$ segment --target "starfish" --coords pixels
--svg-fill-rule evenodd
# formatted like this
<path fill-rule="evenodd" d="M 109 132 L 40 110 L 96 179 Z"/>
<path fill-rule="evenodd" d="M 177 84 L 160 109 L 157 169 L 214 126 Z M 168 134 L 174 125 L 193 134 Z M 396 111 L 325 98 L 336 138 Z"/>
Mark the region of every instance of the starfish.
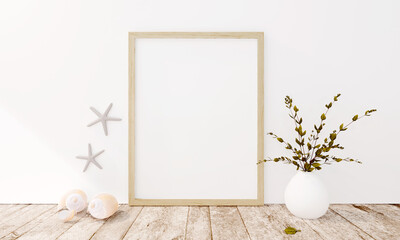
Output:
<path fill-rule="evenodd" d="M 84 173 L 87 169 L 90 163 L 92 163 L 98 167 L 98 168 L 102 169 L 101 165 L 94 159 L 105 151 L 106 150 L 103 150 L 93 155 L 92 153 L 92 149 L 91 144 L 88 144 L 88 156 L 78 156 L 75 158 L 87 160 L 87 162 L 83 170 Z"/>
<path fill-rule="evenodd" d="M 98 123 L 101 122 L 104 130 L 104 132 L 106 136 L 108 135 L 107 122 L 108 121 L 118 121 L 122 120 L 120 118 L 108 117 L 108 113 L 109 113 L 112 106 L 112 103 L 111 103 L 104 113 L 105 114 L 102 114 L 95 109 L 94 107 L 90 107 L 90 108 L 99 118 L 96 120 L 88 124 L 87 127 L 89 127 Z"/>

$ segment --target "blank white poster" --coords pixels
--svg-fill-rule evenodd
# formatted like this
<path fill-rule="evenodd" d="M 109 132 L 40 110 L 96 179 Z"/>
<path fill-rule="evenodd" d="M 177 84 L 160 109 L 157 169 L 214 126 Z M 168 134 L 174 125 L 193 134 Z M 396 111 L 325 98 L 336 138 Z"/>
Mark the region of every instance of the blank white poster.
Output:
<path fill-rule="evenodd" d="M 145 199 L 257 199 L 257 39 L 136 39 L 135 46 L 135 156 L 135 197 Z"/>

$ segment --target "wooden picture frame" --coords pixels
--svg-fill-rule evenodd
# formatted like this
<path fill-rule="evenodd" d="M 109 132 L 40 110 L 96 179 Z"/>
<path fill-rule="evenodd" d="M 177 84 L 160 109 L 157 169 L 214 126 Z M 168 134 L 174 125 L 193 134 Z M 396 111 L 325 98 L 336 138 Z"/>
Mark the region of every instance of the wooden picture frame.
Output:
<path fill-rule="evenodd" d="M 129 205 L 264 205 L 264 164 L 257 164 L 257 199 L 138 199 L 135 195 L 135 40 L 144 38 L 159 39 L 257 39 L 257 158 L 251 163 L 256 165 L 256 161 L 264 159 L 264 32 L 130 32 L 129 35 Z"/>

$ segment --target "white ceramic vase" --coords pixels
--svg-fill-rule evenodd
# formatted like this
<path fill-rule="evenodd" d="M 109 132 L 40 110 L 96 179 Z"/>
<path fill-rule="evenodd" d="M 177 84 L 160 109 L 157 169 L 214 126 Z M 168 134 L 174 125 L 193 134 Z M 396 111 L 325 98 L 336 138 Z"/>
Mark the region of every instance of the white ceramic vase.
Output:
<path fill-rule="evenodd" d="M 328 193 L 325 186 L 315 172 L 308 172 L 298 171 L 296 175 L 292 177 L 286 188 L 285 193 L 285 202 L 286 206 L 291 213 L 298 217 L 308 219 L 315 219 L 320 217 L 324 215 L 328 209 L 329 205 Z"/>

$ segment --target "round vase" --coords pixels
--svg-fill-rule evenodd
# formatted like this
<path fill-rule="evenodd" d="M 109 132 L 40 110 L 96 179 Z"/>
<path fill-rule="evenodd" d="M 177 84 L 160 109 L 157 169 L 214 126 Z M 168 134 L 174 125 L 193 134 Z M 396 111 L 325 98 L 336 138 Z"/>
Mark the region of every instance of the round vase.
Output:
<path fill-rule="evenodd" d="M 301 218 L 310 219 L 314 219 L 318 218 L 322 216 L 327 212 L 329 205 L 328 193 L 325 186 L 318 176 L 314 172 L 310 172 L 298 171 L 296 175 L 292 177 L 285 190 L 285 202 L 286 206 L 291 213 L 296 216 Z"/>

